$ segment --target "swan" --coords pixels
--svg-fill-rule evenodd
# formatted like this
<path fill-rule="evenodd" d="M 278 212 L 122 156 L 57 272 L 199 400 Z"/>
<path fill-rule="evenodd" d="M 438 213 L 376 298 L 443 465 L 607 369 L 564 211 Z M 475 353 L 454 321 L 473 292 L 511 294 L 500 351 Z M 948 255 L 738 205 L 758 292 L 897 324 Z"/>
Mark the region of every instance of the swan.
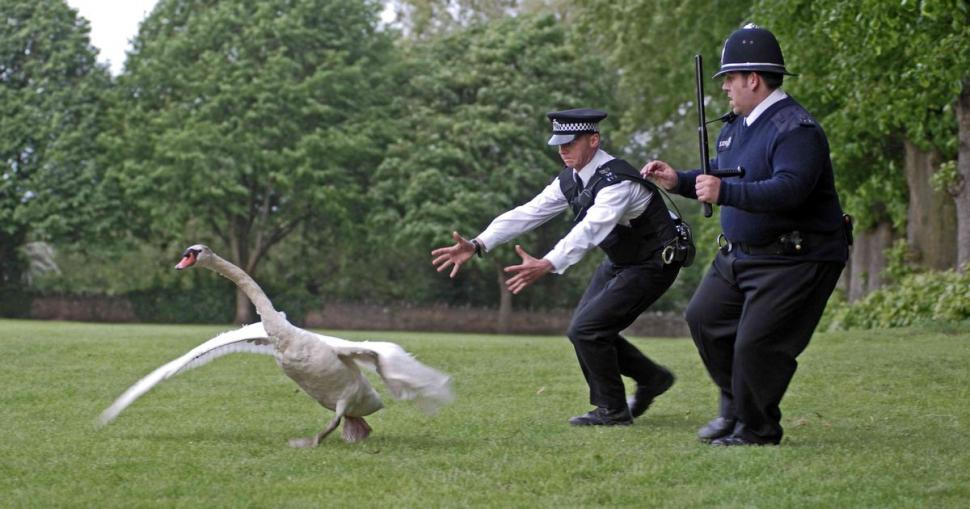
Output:
<path fill-rule="evenodd" d="M 366 439 L 372 430 L 363 418 L 383 408 L 381 397 L 361 371 L 360 366 L 375 370 L 394 397 L 414 401 L 421 409 L 430 414 L 453 399 L 450 376 L 420 363 L 396 343 L 371 341 L 356 342 L 318 334 L 296 327 L 287 321 L 284 313 L 277 311 L 260 287 L 246 272 L 217 255 L 205 245 L 197 244 L 187 248 L 175 268 L 181 270 L 195 266 L 209 269 L 233 281 L 255 305 L 262 321 L 220 334 L 152 372 L 131 386 L 100 415 L 99 424 L 103 426 L 111 422 L 128 406 L 161 381 L 230 353 L 247 352 L 273 355 L 284 373 L 321 405 L 336 413 L 322 431 L 310 437 L 290 439 L 289 444 L 294 447 L 315 447 L 343 421 L 342 438 L 349 443 Z"/>

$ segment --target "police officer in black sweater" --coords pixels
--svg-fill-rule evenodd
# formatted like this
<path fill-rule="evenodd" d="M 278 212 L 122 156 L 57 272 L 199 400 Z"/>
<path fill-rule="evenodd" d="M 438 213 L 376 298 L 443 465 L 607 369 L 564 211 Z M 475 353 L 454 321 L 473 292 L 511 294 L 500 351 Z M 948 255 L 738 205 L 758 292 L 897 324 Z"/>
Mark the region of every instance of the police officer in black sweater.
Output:
<path fill-rule="evenodd" d="M 632 165 L 601 150 L 598 123 L 608 115 L 595 109 L 576 109 L 549 113 L 553 134 L 548 144 L 557 147 L 565 166 L 555 179 L 530 201 L 499 216 L 477 237 L 467 240 L 454 231 L 455 244 L 432 251 L 433 261 L 439 272 L 451 267 L 451 278 L 476 253 L 480 256 L 507 241 L 542 224 L 568 209 L 575 214 L 575 225 L 542 259 L 533 258 L 517 244 L 515 248 L 523 263 L 504 269 L 514 275 L 506 281 L 508 289 L 515 295 L 551 271 L 560 275 L 597 245 L 608 255 L 593 276 L 573 315 L 567 334 L 573 345 L 590 391 L 590 403 L 597 407 L 588 413 L 569 419 L 571 425 L 627 425 L 644 413 L 654 399 L 672 386 L 675 377 L 666 369 L 654 363 L 620 334 L 673 283 L 682 264 L 678 261 L 663 263 L 661 252 L 676 236 L 674 223 L 655 185 L 643 179 Z M 635 379 L 637 388 L 628 402 L 621 375 Z"/>
<path fill-rule="evenodd" d="M 779 44 L 771 32 L 751 24 L 731 34 L 724 45 L 720 68 L 715 77 L 724 76 L 722 90 L 728 95 L 735 118 L 724 125 L 717 139 L 713 168 L 743 167 L 746 173 L 739 179 L 722 179 L 692 171 L 678 173 L 663 161 L 652 161 L 643 167 L 642 174 L 673 192 L 721 207 L 722 247 L 687 307 L 686 318 L 703 362 L 720 391 L 720 415 L 698 431 L 698 437 L 715 445 L 747 445 L 778 444 L 782 437 L 780 402 L 797 368 L 796 357 L 806 348 L 848 257 L 848 235 L 843 226 L 843 214 L 835 187 L 828 140 L 812 115 L 779 88 L 787 71 Z"/>

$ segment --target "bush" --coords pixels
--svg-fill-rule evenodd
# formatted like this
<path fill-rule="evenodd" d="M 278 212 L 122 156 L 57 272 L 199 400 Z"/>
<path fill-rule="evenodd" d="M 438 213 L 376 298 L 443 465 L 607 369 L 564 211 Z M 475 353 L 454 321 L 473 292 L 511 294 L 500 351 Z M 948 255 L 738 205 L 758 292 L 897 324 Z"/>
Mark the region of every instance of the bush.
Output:
<path fill-rule="evenodd" d="M 961 274 L 953 270 L 909 274 L 901 277 L 896 284 L 873 292 L 855 303 L 830 302 L 830 307 L 834 304 L 828 329 L 862 329 L 903 327 L 926 321 L 940 321 L 955 322 L 970 319 L 970 271 Z"/>
<path fill-rule="evenodd" d="M 129 300 L 139 321 L 155 323 L 231 323 L 235 314 L 235 287 L 222 278 L 212 277 L 197 270 L 186 277 L 163 282 L 157 281 L 156 286 L 126 293 L 122 296 Z"/>

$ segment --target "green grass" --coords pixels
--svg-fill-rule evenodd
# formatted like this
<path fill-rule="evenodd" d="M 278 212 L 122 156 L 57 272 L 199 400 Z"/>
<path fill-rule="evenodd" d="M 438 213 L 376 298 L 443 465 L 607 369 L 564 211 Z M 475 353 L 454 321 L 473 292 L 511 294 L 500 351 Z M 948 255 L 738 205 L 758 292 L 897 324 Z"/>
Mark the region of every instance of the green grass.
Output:
<path fill-rule="evenodd" d="M 630 428 L 576 429 L 565 424 L 569 416 L 588 411 L 586 386 L 566 338 L 412 333 L 339 333 L 349 339 L 381 338 L 399 342 L 424 361 L 453 375 L 458 400 L 435 417 L 426 417 L 409 403 L 387 399 L 387 408 L 368 418 L 375 431 L 365 443 L 346 444 L 335 434 L 312 450 L 291 449 L 285 440 L 319 431 L 332 414 L 301 393 L 269 357 L 237 354 L 164 382 L 139 400 L 106 429 L 95 429 L 94 418 L 137 379 L 228 327 L 119 325 L 0 320 L 0 427 L 0 507 L 752 507 L 967 507 L 970 493 L 970 326 L 818 334 L 800 360 L 800 368 L 782 406 L 786 435 L 781 447 L 715 448 L 695 441 L 695 430 L 715 414 L 716 395 L 691 342 L 683 339 L 635 340 L 648 355 L 675 370 L 679 382 Z"/>

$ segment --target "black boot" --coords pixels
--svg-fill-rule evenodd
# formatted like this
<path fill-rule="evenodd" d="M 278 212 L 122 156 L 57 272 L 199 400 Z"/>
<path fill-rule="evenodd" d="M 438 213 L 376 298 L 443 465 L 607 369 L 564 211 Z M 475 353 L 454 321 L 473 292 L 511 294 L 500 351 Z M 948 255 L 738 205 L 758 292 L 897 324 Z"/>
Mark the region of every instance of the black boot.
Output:
<path fill-rule="evenodd" d="M 673 385 L 675 378 L 673 374 L 666 369 L 661 367 L 661 372 L 649 385 L 638 385 L 636 391 L 628 400 L 628 404 L 632 417 L 637 418 L 644 414 L 656 397 L 664 393 Z"/>
<path fill-rule="evenodd" d="M 634 423 L 628 408 L 612 410 L 601 407 L 597 408 L 584 415 L 573 417 L 569 419 L 569 423 L 574 426 L 592 426 L 601 425 L 605 426 L 620 425 L 629 425 Z"/>
<path fill-rule="evenodd" d="M 698 438 L 703 441 L 712 441 L 730 435 L 734 430 L 736 423 L 736 419 L 729 419 L 720 416 L 712 420 L 698 431 Z"/>

